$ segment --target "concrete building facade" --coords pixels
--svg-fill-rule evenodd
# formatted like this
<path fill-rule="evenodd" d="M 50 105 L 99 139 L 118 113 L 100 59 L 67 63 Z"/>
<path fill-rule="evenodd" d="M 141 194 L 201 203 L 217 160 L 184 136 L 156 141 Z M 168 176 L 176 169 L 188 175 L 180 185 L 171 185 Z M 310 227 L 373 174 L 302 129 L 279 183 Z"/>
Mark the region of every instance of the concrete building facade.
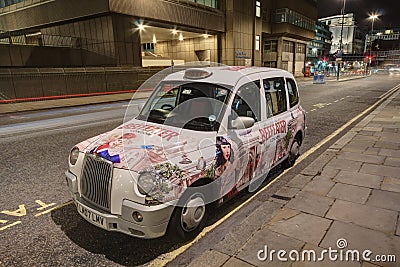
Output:
<path fill-rule="evenodd" d="M 342 50 L 344 54 L 355 54 L 362 53 L 364 49 L 364 39 L 360 30 L 356 23 L 356 19 L 353 13 L 348 13 L 350 14 L 338 15 L 319 19 L 319 21 L 328 25 L 332 34 L 332 43 L 330 52 L 333 54 L 339 50 L 341 37 L 342 37 Z M 343 24 L 343 33 L 342 30 L 342 22 Z"/>
<path fill-rule="evenodd" d="M 30 77 L 34 77 L 32 72 L 40 76 L 39 84 L 47 84 L 46 80 L 63 73 L 80 73 L 80 79 L 92 72 L 103 80 L 108 82 L 114 78 L 114 69 L 134 70 L 129 73 L 137 79 L 130 84 L 118 85 L 118 81 L 126 79 L 117 78 L 112 86 L 105 85 L 99 86 L 107 91 L 117 87 L 132 89 L 137 86 L 137 81 L 144 78 L 142 70 L 161 68 L 193 61 L 216 62 L 228 65 L 269 66 L 285 69 L 298 76 L 302 75 L 306 56 L 306 44 L 315 37 L 314 26 L 317 19 L 317 0 L 311 0 L 163 0 L 0 0 L 0 66 L 5 74 L 4 82 L 13 86 L 18 83 L 9 83 L 10 78 L 17 69 L 21 69 L 18 76 L 30 67 Z M 25 89 L 11 89 L 18 98 Z M 68 76 L 65 83 L 75 79 Z M 28 96 L 36 96 L 42 93 L 32 93 Z M 89 72 L 82 68 L 92 68 Z"/>
<path fill-rule="evenodd" d="M 331 51 L 332 39 L 332 33 L 328 25 L 318 20 L 316 23 L 315 27 L 315 31 L 316 35 L 315 39 L 308 43 L 307 55 L 307 59 L 312 62 L 318 61 L 320 58 L 324 58 L 324 56 L 328 57 Z"/>
<path fill-rule="evenodd" d="M 12 55 L 3 65 L 21 66 L 52 65 L 77 66 L 142 66 L 144 47 L 149 47 L 153 54 L 166 58 L 177 59 L 185 61 L 208 60 L 229 65 L 267 65 L 283 68 L 296 73 L 301 68 L 300 62 L 305 60 L 305 44 L 314 37 L 314 25 L 317 14 L 315 0 L 305 0 L 297 1 L 289 0 L 277 1 L 263 0 L 259 1 L 233 0 L 178 0 L 174 1 L 158 0 L 88 0 L 84 1 L 72 0 L 57 0 L 53 1 L 41 0 L 1 0 L 0 5 L 0 43 L 21 46 L 20 57 Z M 277 51 L 264 50 L 264 43 L 276 42 Z M 46 52 L 55 55 L 46 59 L 53 62 L 46 63 L 45 59 L 38 59 Z M 29 58 L 23 57 L 28 54 Z"/>

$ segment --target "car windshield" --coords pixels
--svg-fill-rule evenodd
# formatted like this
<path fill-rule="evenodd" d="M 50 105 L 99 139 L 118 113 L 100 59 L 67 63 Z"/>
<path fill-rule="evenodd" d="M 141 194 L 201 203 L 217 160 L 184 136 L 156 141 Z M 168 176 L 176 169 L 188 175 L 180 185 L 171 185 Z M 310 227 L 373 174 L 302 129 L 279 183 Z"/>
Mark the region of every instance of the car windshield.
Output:
<path fill-rule="evenodd" d="M 181 128 L 199 131 L 218 131 L 220 124 L 232 87 L 224 85 L 196 82 L 191 83 L 183 82 L 169 82 L 160 83 L 142 110 L 137 119 L 143 120 L 151 122 L 173 126 Z"/>

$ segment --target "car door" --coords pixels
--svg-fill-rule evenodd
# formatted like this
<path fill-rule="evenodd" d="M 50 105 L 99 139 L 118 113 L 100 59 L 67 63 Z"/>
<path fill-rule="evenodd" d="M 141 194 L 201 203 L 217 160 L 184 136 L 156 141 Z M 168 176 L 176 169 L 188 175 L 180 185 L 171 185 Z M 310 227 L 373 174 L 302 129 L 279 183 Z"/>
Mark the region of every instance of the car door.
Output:
<path fill-rule="evenodd" d="M 260 156 L 260 143 L 259 145 L 260 134 L 259 130 L 261 121 L 261 84 L 259 74 L 253 74 L 243 78 L 237 83 L 236 90 L 228 104 L 228 109 L 225 115 L 228 116 L 228 122 L 227 131 L 225 135 L 217 137 L 217 159 L 215 167 L 216 175 L 220 177 L 221 183 L 221 195 L 229 198 L 246 186 L 254 176 Z M 222 148 L 230 146 L 231 151 L 230 156 L 234 155 L 234 159 L 229 166 L 230 170 L 223 176 L 221 165 L 218 161 L 218 155 L 226 153 Z M 253 118 L 254 122 L 249 128 L 244 125 L 238 127 L 234 122 L 240 120 L 246 121 Z"/>
<path fill-rule="evenodd" d="M 262 163 L 265 169 L 264 171 L 268 171 L 282 161 L 285 157 L 288 145 L 287 138 L 288 110 L 286 87 L 284 78 L 282 76 L 278 77 L 268 78 L 262 80 L 266 109 L 266 114 L 267 118 L 265 124 L 262 125 L 261 134 L 261 138 L 263 146 L 263 158 L 265 162 Z"/>

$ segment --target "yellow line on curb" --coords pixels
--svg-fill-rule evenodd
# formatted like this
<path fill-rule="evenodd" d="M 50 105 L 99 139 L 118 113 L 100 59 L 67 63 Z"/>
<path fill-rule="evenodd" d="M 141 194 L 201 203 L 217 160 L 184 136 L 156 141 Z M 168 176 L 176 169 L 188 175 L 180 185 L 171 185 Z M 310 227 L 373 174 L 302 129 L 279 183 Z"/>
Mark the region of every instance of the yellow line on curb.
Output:
<path fill-rule="evenodd" d="M 173 260 L 202 238 L 209 232 L 214 229 L 221 224 L 245 205 L 251 201 L 257 196 L 268 188 L 287 173 L 291 168 L 285 170 L 278 176 L 252 196 L 244 202 L 215 223 L 203 229 L 203 230 L 194 240 L 189 243 L 182 246 L 175 250 L 161 255 L 147 265 L 153 267 L 160 266 L 164 266 L 168 263 Z M 321 147 L 328 142 L 353 123 L 380 104 L 388 97 L 388 92 L 392 93 L 400 88 L 400 84 L 395 87 L 391 89 L 386 93 L 385 98 L 382 98 L 358 115 L 335 131 L 330 135 L 321 141 L 316 145 L 307 151 L 298 158 L 295 163 L 293 167 L 297 165 Z"/>
<path fill-rule="evenodd" d="M 35 217 L 39 217 L 40 216 L 48 213 L 52 211 L 63 207 L 73 203 L 73 201 L 68 201 L 70 202 L 67 202 L 58 206 L 52 208 L 37 214 L 35 214 Z"/>

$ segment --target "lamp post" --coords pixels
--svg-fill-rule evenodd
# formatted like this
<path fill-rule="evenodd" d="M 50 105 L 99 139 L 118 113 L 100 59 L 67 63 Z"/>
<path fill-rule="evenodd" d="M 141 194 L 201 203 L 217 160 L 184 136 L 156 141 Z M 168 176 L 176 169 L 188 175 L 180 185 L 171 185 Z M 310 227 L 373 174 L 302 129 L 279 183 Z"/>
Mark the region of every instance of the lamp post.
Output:
<path fill-rule="evenodd" d="M 369 64 L 370 68 L 372 64 L 372 41 L 373 43 L 372 36 L 374 35 L 373 30 L 374 32 L 374 22 L 377 18 L 378 20 L 378 15 L 376 14 L 372 14 L 372 16 L 371 14 L 369 18 L 371 21 L 371 34 L 369 39 L 370 39 L 369 57 Z"/>
<path fill-rule="evenodd" d="M 343 0 L 343 6 L 341 10 L 342 19 L 341 28 L 341 32 L 339 46 L 339 53 L 342 54 L 342 48 L 343 36 L 344 20 L 344 16 L 346 4 L 346 0 Z M 340 63 L 338 62 L 337 76 L 337 80 L 339 80 L 340 70 Z"/>

